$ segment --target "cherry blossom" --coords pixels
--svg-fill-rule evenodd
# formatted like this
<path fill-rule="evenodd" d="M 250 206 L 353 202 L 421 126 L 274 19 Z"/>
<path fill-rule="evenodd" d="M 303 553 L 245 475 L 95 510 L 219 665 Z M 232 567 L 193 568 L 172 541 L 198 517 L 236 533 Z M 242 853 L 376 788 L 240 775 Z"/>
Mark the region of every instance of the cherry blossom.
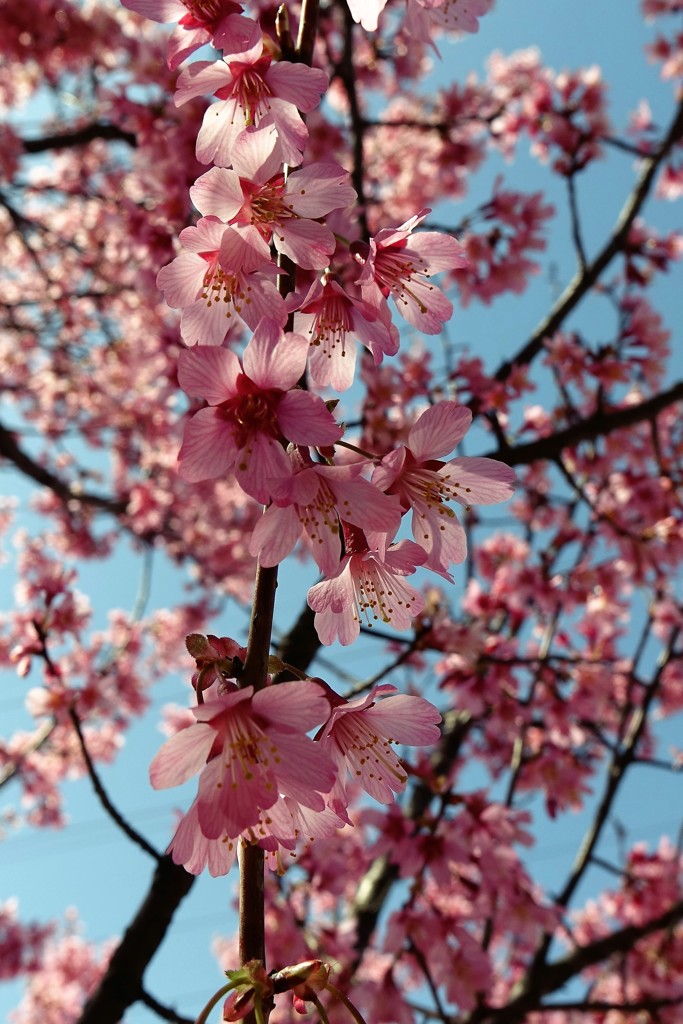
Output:
<path fill-rule="evenodd" d="M 345 777 L 347 773 L 371 796 L 381 803 L 392 803 L 395 794 L 403 791 L 408 779 L 401 762 L 390 746 L 391 742 L 413 745 L 429 745 L 438 740 L 440 733 L 438 727 L 442 717 L 435 707 L 422 697 L 397 694 L 395 687 L 390 684 L 375 685 L 367 696 L 354 701 L 337 700 L 332 708 L 329 720 L 319 734 L 319 740 L 324 749 L 329 749 L 337 765 L 338 777 L 330 798 L 330 806 L 339 814 L 345 814 L 348 801 L 345 784 Z"/>
<path fill-rule="evenodd" d="M 200 772 L 196 809 L 182 831 L 177 855 L 194 859 L 210 855 L 200 839 L 198 847 L 192 839 L 198 825 L 202 836 L 211 841 L 237 837 L 246 829 L 257 825 L 261 812 L 274 806 L 280 792 L 313 809 L 322 810 L 325 803 L 321 795 L 332 787 L 336 775 L 326 753 L 305 735 L 326 713 L 326 700 L 322 689 L 315 683 L 295 681 L 254 693 L 252 686 L 226 693 L 193 709 L 195 723 L 166 741 L 150 765 L 150 779 L 154 788 L 167 788 L 181 784 Z M 214 848 L 212 853 L 224 863 L 230 851 L 225 846 L 222 852 Z"/>
<path fill-rule="evenodd" d="M 292 469 L 285 451 L 286 441 L 307 445 L 329 445 L 338 440 L 343 432 L 321 400 L 296 386 L 304 370 L 308 343 L 301 335 L 283 333 L 276 321 L 263 318 L 244 352 L 242 369 L 237 355 L 227 349 L 199 346 L 181 353 L 179 361 L 179 382 L 188 395 L 208 400 L 209 407 L 199 411 L 186 423 L 179 459 L 181 476 L 192 482 L 214 478 L 231 470 L 246 493 L 264 503 L 269 500 L 273 481 L 291 475 Z"/>
<path fill-rule="evenodd" d="M 379 622 L 399 630 L 410 628 L 413 617 L 419 614 L 424 605 L 423 597 L 403 577 L 413 574 L 417 566 L 425 563 L 428 554 L 418 545 L 405 539 L 381 552 L 379 546 L 371 547 L 362 530 L 343 522 L 346 552 L 333 576 L 311 587 L 308 592 L 308 604 L 315 613 L 315 627 L 322 644 L 330 644 L 337 638 L 342 645 L 350 645 L 358 637 L 362 617 L 368 627 Z"/>
<path fill-rule="evenodd" d="M 310 337 L 311 347 L 309 361 L 311 380 L 319 387 L 331 386 L 338 391 L 344 391 L 352 385 L 355 373 L 356 351 L 354 336 L 370 349 L 376 364 L 380 363 L 385 355 L 395 355 L 399 344 L 398 333 L 384 313 L 352 294 L 331 277 L 314 281 L 306 295 L 296 301 L 294 320 L 295 330 Z"/>
<path fill-rule="evenodd" d="M 179 237 L 185 251 L 158 272 L 157 281 L 170 307 L 182 309 L 181 334 L 186 344 L 220 345 L 237 320 L 241 321 L 254 330 L 262 317 L 278 318 L 283 325 L 286 317 L 283 301 L 272 281 L 260 271 L 269 266 L 269 254 L 255 248 L 261 236 L 250 235 L 246 243 L 243 237 L 213 216 L 199 219 L 197 226 L 184 228 Z"/>
<path fill-rule="evenodd" d="M 248 22 L 250 29 L 257 25 L 250 19 L 239 17 L 244 5 L 233 0 L 121 0 L 123 6 L 138 13 L 151 20 L 162 23 L 177 22 L 178 26 L 171 36 L 168 46 L 168 66 L 173 71 L 197 49 L 213 40 L 218 48 L 231 52 L 244 48 L 244 27 Z"/>
<path fill-rule="evenodd" d="M 427 334 L 438 334 L 454 309 L 442 291 L 430 282 L 431 275 L 439 272 L 467 266 L 468 262 L 464 249 L 455 239 L 439 232 L 423 232 L 412 236 L 412 232 L 432 211 L 425 209 L 395 229 L 382 229 L 369 243 L 355 242 L 352 248 L 353 255 L 363 269 L 358 280 L 365 301 L 380 310 L 386 298 L 392 296 L 399 312 L 410 324 Z"/>
<path fill-rule="evenodd" d="M 253 225 L 267 243 L 273 242 L 277 250 L 285 254 L 299 266 L 310 269 L 327 267 L 337 243 L 330 229 L 311 218 L 322 217 L 335 209 L 350 205 L 355 199 L 355 192 L 348 183 L 348 173 L 336 163 L 312 163 L 291 173 L 285 178 L 282 172 L 282 154 L 275 131 L 271 129 L 245 130 L 237 137 L 232 154 L 233 170 L 215 166 L 199 178 L 190 191 L 193 201 L 202 214 L 216 216 L 240 230 L 243 225 Z"/>
<path fill-rule="evenodd" d="M 255 527 L 250 543 L 250 551 L 259 556 L 261 563 L 266 566 L 278 564 L 288 555 L 303 534 L 321 572 L 330 575 L 337 570 L 341 555 L 340 519 L 376 533 L 395 534 L 402 516 L 398 501 L 383 493 L 361 477 L 363 463 L 357 463 L 341 466 L 314 464 L 307 451 L 299 448 L 289 451 L 295 474 L 272 485 L 273 501 Z"/>
<path fill-rule="evenodd" d="M 309 112 L 316 107 L 328 83 L 326 73 L 299 63 L 280 61 L 273 65 L 271 55 L 264 53 L 263 40 L 260 38 L 242 52 L 230 54 L 230 59 L 213 62 L 197 61 L 181 72 L 175 99 L 178 106 L 195 97 L 212 91 L 218 99 L 207 109 L 197 140 L 197 159 L 204 163 L 212 162 L 220 166 L 230 166 L 233 147 L 240 132 L 250 125 L 273 125 L 277 133 L 285 162 L 295 166 L 300 163 L 309 134 L 299 112 Z"/>
<path fill-rule="evenodd" d="M 504 464 L 493 459 L 457 457 L 445 463 L 439 459 L 453 450 L 466 434 L 473 418 L 470 410 L 451 402 L 440 402 L 426 410 L 409 430 L 408 444 L 385 456 L 373 474 L 372 481 L 381 489 L 398 495 L 405 510 L 412 510 L 412 528 L 415 539 L 428 553 L 427 567 L 446 571 L 450 564 L 463 562 L 467 553 L 466 535 L 454 512 L 445 502 L 453 500 L 467 508 L 474 504 L 492 504 L 507 500 L 513 493 L 514 472 Z"/>

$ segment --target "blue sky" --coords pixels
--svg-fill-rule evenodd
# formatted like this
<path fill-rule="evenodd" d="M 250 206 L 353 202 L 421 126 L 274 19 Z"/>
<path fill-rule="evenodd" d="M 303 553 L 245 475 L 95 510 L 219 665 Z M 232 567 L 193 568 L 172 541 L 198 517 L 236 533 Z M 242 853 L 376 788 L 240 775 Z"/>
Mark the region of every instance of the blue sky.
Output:
<path fill-rule="evenodd" d="M 485 59 L 494 48 L 506 52 L 538 45 L 546 62 L 557 70 L 598 64 L 609 84 L 612 117 L 617 133 L 643 96 L 649 97 L 656 122 L 664 125 L 671 109 L 671 88 L 659 81 L 657 69 L 647 63 L 641 49 L 652 33 L 639 16 L 637 0 L 498 0 L 496 10 L 482 21 L 480 34 L 441 47 L 444 61 L 434 69 L 435 84 L 473 71 L 481 76 Z M 145 855 L 130 847 L 103 814 L 86 780 L 65 785 L 66 803 L 72 826 L 60 832 L 22 831 L 0 843 L 1 899 L 18 896 L 22 920 L 61 918 L 68 907 L 77 907 L 86 937 L 99 943 L 122 931 L 147 888 L 153 867 Z M 151 967 L 145 985 L 159 1000 L 192 1017 L 222 978 L 210 952 L 211 937 L 233 930 L 233 873 L 225 879 L 200 878 L 180 912 L 171 933 Z M 147 765 L 162 739 L 157 727 L 159 708 L 168 701 L 185 702 L 187 684 L 175 675 L 158 686 L 150 713 L 130 733 L 118 763 L 100 773 L 113 800 L 152 843 L 163 849 L 172 833 L 172 809 L 186 809 L 195 790 L 154 793 L 147 784 Z M 472 343 L 493 367 L 525 338 L 547 309 L 553 290 L 546 271 L 551 261 L 562 284 L 574 273 L 574 257 L 566 235 L 559 231 L 543 267 L 526 296 L 506 298 L 490 309 L 473 308 L 457 313 L 447 330 L 452 343 Z M 632 157 L 617 154 L 579 181 L 579 198 L 590 253 L 616 218 L 634 174 Z M 661 833 L 674 830 L 671 808 L 681 804 L 673 779 L 642 773 L 626 789 L 617 812 L 625 820 L 638 817 L 639 835 L 655 842 Z M 85 567 L 82 589 L 100 594 L 97 618 L 102 625 L 109 607 L 134 607 L 141 565 L 124 547 L 113 564 Z M 580 835 L 581 818 L 569 814 L 539 834 L 529 860 L 539 881 L 552 890 L 554 881 L 563 878 Z M 285 568 L 279 594 L 297 596 L 281 603 L 278 620 L 283 629 L 297 612 L 315 572 L 297 565 Z M 516 164 L 493 166 L 481 178 L 487 184 L 502 170 L 511 186 L 531 191 L 545 187 L 551 177 L 524 156 Z M 0 703 L 3 731 L 29 725 L 22 706 L 25 683 L 4 675 Z M 152 576 L 151 607 L 162 607 L 168 591 L 178 593 L 184 580 L 158 557 Z M 672 326 L 680 314 L 673 276 L 659 284 L 659 305 Z M 344 653 L 345 669 L 366 677 L 371 648 L 362 641 Z M 648 208 L 648 221 L 664 229 L 676 214 L 671 206 L 660 202 Z M 220 628 L 238 636 L 247 614 L 231 603 Z M 20 985 L 0 985 L 0 1013 L 7 1013 L 19 997 Z M 154 1017 L 139 1004 L 126 1015 L 127 1024 L 147 1024 Z M 452 213 L 454 221 L 477 202 L 477 191 Z M 664 726 L 668 742 L 676 742 L 681 721 Z M 3 792 L 1 807 L 16 794 L 11 786 Z M 24 503 L 31 490 L 23 484 L 17 490 Z M 560 208 L 564 197 L 558 191 L 553 199 Z M 592 305 L 592 317 L 600 317 L 599 304 Z M 27 512 L 24 520 L 30 529 L 35 522 Z M 11 585 L 11 565 L 2 572 Z"/>

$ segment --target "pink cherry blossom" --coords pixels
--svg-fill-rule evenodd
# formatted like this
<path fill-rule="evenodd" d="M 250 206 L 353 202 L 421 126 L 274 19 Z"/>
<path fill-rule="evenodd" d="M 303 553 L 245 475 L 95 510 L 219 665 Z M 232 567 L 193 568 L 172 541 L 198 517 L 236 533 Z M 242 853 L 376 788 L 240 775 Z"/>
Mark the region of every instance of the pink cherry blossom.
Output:
<path fill-rule="evenodd" d="M 295 386 L 304 372 L 308 342 L 302 335 L 284 333 L 276 321 L 263 318 L 244 352 L 242 369 L 238 358 L 232 351 L 201 345 L 180 354 L 178 376 L 181 387 L 191 396 L 207 399 L 209 406 L 195 414 L 186 425 L 179 457 L 181 475 L 191 482 L 214 478 L 232 470 L 244 491 L 263 504 L 270 499 L 272 481 L 291 475 L 292 469 L 285 450 L 287 441 L 305 445 L 331 445 L 341 437 L 342 430 L 321 399 Z"/>
<path fill-rule="evenodd" d="M 308 131 L 298 111 L 309 112 L 315 108 L 328 84 L 327 75 L 322 71 L 302 64 L 283 61 L 272 64 L 272 56 L 263 53 L 263 39 L 259 39 L 242 52 L 229 55 L 231 59 L 212 62 L 199 61 L 191 65 L 181 73 L 175 98 L 176 105 L 181 105 L 196 96 L 212 92 L 219 98 L 206 111 L 197 141 L 197 160 L 228 167 L 231 163 L 233 146 L 240 132 L 250 125 L 273 125 L 277 132 L 285 162 L 295 166 L 301 162 L 308 135 Z"/>
<path fill-rule="evenodd" d="M 193 202 L 203 215 L 212 214 L 240 229 L 246 225 L 253 225 L 268 244 L 272 241 L 277 250 L 285 254 L 298 266 L 310 269 L 324 269 L 335 249 L 336 241 L 330 229 L 310 218 L 322 217 L 332 210 L 349 206 L 356 199 L 356 193 L 348 183 L 349 174 L 336 163 L 314 163 L 293 172 L 285 179 L 282 169 L 282 154 L 276 133 L 273 128 L 242 131 L 233 147 L 232 158 L 233 170 L 215 166 L 199 178 L 190 191 Z"/>
<path fill-rule="evenodd" d="M 369 628 L 378 621 L 399 630 L 410 628 L 413 617 L 419 614 L 425 605 L 421 594 L 403 579 L 426 561 L 427 553 L 414 542 L 403 540 L 388 548 L 383 555 L 378 546 L 371 547 L 362 530 L 343 522 L 347 554 L 342 559 L 334 576 L 311 587 L 308 592 L 308 604 L 315 613 L 315 628 L 322 643 L 328 645 L 338 638 L 341 645 L 350 645 L 359 636 L 361 615 Z"/>
<path fill-rule="evenodd" d="M 168 67 L 174 71 L 183 60 L 199 48 L 213 41 L 218 48 L 231 52 L 244 49 L 245 25 L 259 27 L 250 19 L 241 17 L 242 4 L 229 0 L 121 0 L 123 6 L 159 23 L 177 22 L 177 27 L 170 38 L 168 46 Z"/>
<path fill-rule="evenodd" d="M 432 33 L 434 28 L 444 31 L 477 33 L 479 28 L 478 18 L 487 13 L 491 8 L 492 0 L 407 0 L 406 16 L 404 26 L 405 32 L 415 40 L 427 43 L 431 42 Z"/>
<path fill-rule="evenodd" d="M 438 726 L 442 716 L 431 703 L 419 696 L 401 695 L 390 696 L 378 702 L 376 697 L 389 693 L 396 694 L 396 688 L 390 684 L 375 685 L 367 696 L 354 701 L 341 701 L 334 706 L 329 719 L 319 735 L 321 745 L 330 752 L 338 767 L 338 777 L 330 798 L 330 806 L 338 813 L 344 814 L 348 803 L 345 784 L 347 772 L 372 797 L 382 803 L 392 803 L 395 793 L 404 791 L 407 780 L 406 772 L 390 745 L 394 742 L 411 745 L 425 745 L 435 743 L 441 735 Z"/>
<path fill-rule="evenodd" d="M 468 261 L 464 249 L 456 239 L 440 232 L 423 232 L 412 236 L 413 229 L 419 225 L 431 211 L 425 209 L 397 228 L 381 229 L 369 243 L 355 242 L 352 249 L 355 259 L 363 268 L 358 280 L 364 299 L 376 308 L 381 308 L 389 294 L 393 297 L 399 312 L 408 322 L 425 334 L 438 334 L 454 309 L 442 291 L 430 281 L 432 275 L 441 271 L 467 267 Z"/>
<path fill-rule="evenodd" d="M 180 240 L 185 250 L 157 274 L 157 283 L 171 308 L 182 308 L 181 335 L 186 344 L 220 345 L 236 322 L 242 321 L 253 330 L 264 316 L 268 316 L 284 324 L 286 317 L 284 303 L 275 285 L 260 271 L 268 269 L 268 260 L 232 229 L 213 216 L 199 219 L 196 226 L 185 228 L 180 234 Z M 255 242 L 252 234 L 248 242 Z"/>
<path fill-rule="evenodd" d="M 169 739 L 159 750 L 150 767 L 150 779 L 154 789 L 166 788 L 182 784 L 200 771 L 196 810 L 187 822 L 179 840 L 185 856 L 191 846 L 202 857 L 204 847 L 193 845 L 191 834 L 199 830 L 206 839 L 234 838 L 258 823 L 262 811 L 272 808 L 281 793 L 314 810 L 323 810 L 323 794 L 330 790 L 335 780 L 335 772 L 327 754 L 305 734 L 326 715 L 328 706 L 323 690 L 317 683 L 299 680 L 265 688 L 255 693 L 252 686 L 228 693 L 194 708 L 195 723 Z"/>
<path fill-rule="evenodd" d="M 294 316 L 294 327 L 298 332 L 307 334 L 311 340 L 309 367 L 312 382 L 320 387 L 330 386 L 339 392 L 347 389 L 353 384 L 356 361 L 356 347 L 354 336 L 370 349 L 376 365 L 381 363 L 384 355 L 394 355 L 398 350 L 399 341 L 398 332 L 380 311 L 343 288 L 335 279 L 326 277 L 313 283 L 305 297 L 297 303 L 297 311 Z"/>
<path fill-rule="evenodd" d="M 259 556 L 262 565 L 268 566 L 277 564 L 285 558 L 303 535 L 321 572 L 330 575 L 337 570 L 341 555 L 340 519 L 371 531 L 388 533 L 393 537 L 400 523 L 401 513 L 399 502 L 376 488 L 360 476 L 363 469 L 362 463 L 339 466 L 314 464 L 306 450 L 296 449 L 289 454 L 294 467 L 294 475 L 278 482 L 273 488 L 273 501 L 253 530 L 249 551 Z"/>
<path fill-rule="evenodd" d="M 466 535 L 455 513 L 445 502 L 453 500 L 466 507 L 475 504 L 491 504 L 507 500 L 513 493 L 514 471 L 505 464 L 492 459 L 459 457 L 443 463 L 439 458 L 450 453 L 466 434 L 473 418 L 470 410 L 455 403 L 444 401 L 428 408 L 409 430 L 408 444 L 388 454 L 374 472 L 372 481 L 381 489 L 398 495 L 404 508 L 412 510 L 412 524 L 413 536 L 428 554 L 427 567 L 438 570 L 447 570 L 449 564 L 463 562 L 467 552 Z"/>

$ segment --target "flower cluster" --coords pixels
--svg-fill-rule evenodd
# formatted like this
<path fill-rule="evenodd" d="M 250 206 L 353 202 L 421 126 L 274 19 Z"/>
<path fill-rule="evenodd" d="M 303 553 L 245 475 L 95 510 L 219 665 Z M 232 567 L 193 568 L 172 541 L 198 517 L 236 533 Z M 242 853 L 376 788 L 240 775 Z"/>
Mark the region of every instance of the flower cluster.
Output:
<path fill-rule="evenodd" d="M 189 192 L 200 219 L 179 233 L 182 250 L 157 276 L 169 306 L 181 310 L 180 334 L 188 349 L 180 354 L 177 381 L 190 398 L 205 402 L 186 423 L 179 458 L 179 474 L 190 483 L 232 477 L 245 494 L 268 507 L 252 534 L 248 549 L 267 566 L 277 565 L 303 538 L 325 578 L 308 592 L 320 640 L 348 644 L 358 636 L 361 620 L 406 629 L 423 607 L 422 595 L 403 579 L 421 565 L 449 579 L 450 566 L 466 558 L 465 533 L 451 505 L 503 502 L 512 495 L 513 472 L 490 459 L 445 459 L 461 441 L 471 420 L 469 411 L 449 401 L 439 402 L 415 421 L 406 445 L 391 452 L 367 452 L 350 443 L 332 408 L 313 388 L 346 391 L 354 382 L 357 340 L 369 350 L 376 366 L 400 347 L 391 304 L 413 330 L 437 335 L 454 310 L 433 276 L 463 271 L 470 261 L 458 240 L 441 232 L 417 230 L 431 211 L 425 208 L 397 227 L 379 229 L 374 236 L 349 242 L 356 194 L 343 167 L 329 160 L 305 161 L 309 131 L 302 116 L 315 108 L 328 85 L 325 73 L 305 64 L 273 59 L 273 41 L 232 2 L 203 5 L 189 2 L 178 31 L 191 32 L 183 43 L 174 42 L 170 62 L 209 36 L 224 52 L 221 60 L 188 64 L 177 79 L 176 106 L 213 92 L 197 141 L 197 160 L 215 164 L 198 178 Z M 413 3 L 407 21 L 434 19 L 445 27 L 473 31 L 489 0 L 465 3 Z M 128 1 L 150 17 L 170 17 L 172 7 Z M 403 515 L 412 514 L 413 540 L 396 540 Z M 371 5 L 362 17 L 375 26 L 383 4 Z M 288 288 L 278 287 L 285 259 L 292 266 Z M 236 351 L 246 327 L 252 333 L 240 357 Z M 334 447 L 344 444 L 344 459 Z"/>
<path fill-rule="evenodd" d="M 181 823 L 170 846 L 174 861 L 199 874 L 207 864 L 212 875 L 227 873 L 233 863 L 239 837 L 266 849 L 274 866 L 281 865 L 283 853 L 293 850 L 298 840 L 327 837 L 350 821 L 347 810 L 346 776 L 348 772 L 374 799 L 387 804 L 406 787 L 407 775 L 390 745 L 391 741 L 413 745 L 431 744 L 439 737 L 440 714 L 426 699 L 410 695 L 392 695 L 378 702 L 376 698 L 395 691 L 389 684 L 376 686 L 364 700 L 347 702 L 318 680 L 298 680 L 272 685 L 256 692 L 249 686 L 239 689 L 233 680 L 224 678 L 225 652 L 239 650 L 237 644 L 226 638 L 192 636 L 192 647 L 202 651 L 196 662 L 201 672 L 212 671 L 216 685 L 206 690 L 208 699 L 193 709 L 194 722 L 173 735 L 160 749 L 149 768 L 152 785 L 158 789 L 182 784 L 199 772 L 198 796 Z M 315 742 L 306 734 L 320 726 Z"/>

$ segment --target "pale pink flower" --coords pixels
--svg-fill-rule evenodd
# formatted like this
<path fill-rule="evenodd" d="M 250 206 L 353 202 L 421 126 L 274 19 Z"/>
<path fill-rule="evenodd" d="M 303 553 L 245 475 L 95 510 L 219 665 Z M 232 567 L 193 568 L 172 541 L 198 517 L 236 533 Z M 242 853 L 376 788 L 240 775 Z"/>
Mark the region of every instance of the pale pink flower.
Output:
<path fill-rule="evenodd" d="M 430 282 L 432 275 L 442 271 L 466 267 L 468 260 L 462 245 L 452 237 L 440 232 L 425 231 L 412 236 L 413 229 L 419 225 L 431 211 L 426 208 L 396 229 L 381 229 L 369 243 L 355 242 L 352 247 L 353 256 L 363 269 L 358 280 L 364 300 L 380 310 L 390 294 L 393 298 L 399 312 L 408 322 L 425 334 L 437 334 L 452 314 L 453 306 L 440 289 Z"/>
<path fill-rule="evenodd" d="M 419 592 L 403 579 L 427 560 L 427 553 L 413 541 L 404 540 L 390 547 L 382 554 L 378 545 L 371 547 L 361 529 L 343 523 L 347 554 L 342 559 L 334 576 L 311 587 L 308 592 L 308 604 L 315 613 L 315 628 L 322 643 L 328 645 L 338 638 L 341 645 L 350 645 L 359 636 L 361 616 L 369 627 L 379 622 L 398 630 L 410 628 L 413 617 L 419 614 L 424 606 L 424 600 Z"/>
<path fill-rule="evenodd" d="M 407 0 L 406 17 L 404 23 L 404 28 L 407 34 L 417 41 L 430 43 L 433 28 L 445 31 L 476 33 L 479 28 L 478 18 L 487 13 L 491 8 L 492 0 Z"/>
<path fill-rule="evenodd" d="M 442 716 L 431 703 L 421 697 L 409 695 L 390 696 L 378 702 L 376 697 L 389 693 L 396 694 L 396 688 L 388 683 L 375 686 L 367 696 L 354 701 L 340 701 L 332 709 L 329 720 L 319 734 L 319 740 L 324 749 L 329 749 L 338 771 L 337 780 L 328 800 L 329 804 L 337 813 L 345 815 L 348 803 L 345 780 L 348 773 L 372 797 L 382 803 L 392 803 L 395 794 L 403 791 L 408 779 L 400 760 L 390 746 L 392 742 L 411 745 L 425 745 L 435 743 L 441 735 L 438 726 Z"/>
<path fill-rule="evenodd" d="M 267 270 L 269 266 L 267 247 L 265 255 L 247 243 L 255 242 L 253 234 L 247 242 L 235 231 L 213 217 L 199 219 L 197 225 L 181 230 L 180 239 L 185 251 L 157 273 L 157 285 L 162 290 L 169 306 L 182 309 L 180 331 L 185 344 L 220 345 L 236 321 L 242 321 L 253 330 L 264 316 L 268 316 L 284 324 L 286 317 L 284 302 L 273 282 L 258 269 Z"/>
<path fill-rule="evenodd" d="M 338 282 L 328 277 L 313 282 L 305 297 L 300 302 L 294 315 L 294 329 L 310 338 L 309 372 L 312 382 L 319 387 L 331 386 L 337 391 L 344 391 L 353 384 L 356 360 L 356 338 L 371 351 L 375 364 L 381 363 L 384 354 L 393 355 L 398 351 L 399 341 L 398 332 L 380 311 L 342 288 Z"/>
<path fill-rule="evenodd" d="M 300 164 L 308 137 L 308 131 L 298 111 L 309 112 L 315 108 L 329 83 L 324 72 L 301 63 L 279 61 L 273 64 L 271 56 L 263 53 L 263 41 L 260 37 L 243 52 L 231 55 L 230 59 L 213 62 L 197 62 L 184 69 L 179 79 L 175 102 L 178 106 L 199 95 L 213 92 L 219 99 L 206 110 L 197 141 L 196 158 L 201 162 L 227 166 L 231 165 L 233 145 L 239 134 L 248 126 L 273 125 L 277 132 L 285 162 L 293 166 Z"/>
<path fill-rule="evenodd" d="M 437 571 L 447 571 L 449 564 L 463 562 L 467 552 L 466 535 L 454 511 L 447 503 L 452 500 L 467 507 L 473 504 L 494 504 L 512 497 L 515 476 L 512 469 L 499 461 L 486 458 L 458 457 L 444 463 L 441 458 L 451 452 L 466 434 L 473 418 L 470 410 L 453 402 L 443 401 L 427 409 L 409 430 L 408 444 L 388 454 L 373 474 L 372 481 L 378 488 L 398 496 L 405 510 L 412 509 L 412 529 L 415 539 L 429 555 L 426 566 Z"/>
<path fill-rule="evenodd" d="M 304 445 L 330 445 L 339 440 L 343 431 L 320 398 L 296 387 L 305 367 L 308 342 L 302 335 L 284 333 L 276 321 L 263 318 L 243 354 L 243 370 L 235 353 L 226 349 L 201 346 L 182 352 L 179 359 L 178 379 L 182 388 L 193 397 L 205 398 L 210 406 L 201 410 L 186 424 L 182 446 L 179 455 L 181 476 L 191 482 L 215 478 L 233 470 L 237 481 L 246 493 L 263 503 L 270 501 L 272 481 L 292 475 L 292 468 L 285 450 L 287 441 Z"/>
<path fill-rule="evenodd" d="M 295 449 L 289 453 L 295 473 L 272 487 L 273 501 L 254 528 L 249 548 L 251 553 L 257 555 L 264 566 L 276 565 L 284 559 L 303 535 L 321 572 L 330 576 L 337 570 L 341 556 L 340 519 L 368 530 L 393 536 L 398 528 L 402 514 L 398 500 L 384 494 L 362 477 L 363 463 L 340 466 L 314 464 L 306 450 Z"/>
<path fill-rule="evenodd" d="M 179 840 L 185 857 L 197 828 L 206 839 L 236 838 L 245 830 L 257 825 L 262 811 L 272 808 L 281 793 L 314 810 L 322 810 L 326 803 L 321 794 L 329 792 L 335 781 L 335 770 L 327 754 L 305 734 L 327 715 L 328 703 L 322 688 L 316 683 L 298 680 L 268 687 L 255 693 L 252 686 L 222 694 L 216 699 L 193 708 L 195 723 L 169 739 L 159 750 L 150 767 L 150 780 L 155 790 L 183 784 L 200 771 L 197 805 Z"/>
<path fill-rule="evenodd" d="M 335 209 L 349 206 L 356 199 L 356 192 L 348 183 L 349 173 L 336 163 L 314 163 L 293 172 L 285 180 L 282 167 L 282 152 L 274 128 L 242 131 L 233 147 L 232 158 L 233 170 L 215 166 L 199 178 L 190 191 L 193 203 L 202 214 L 216 216 L 240 230 L 244 226 L 253 226 L 268 245 L 272 241 L 276 249 L 286 255 L 298 266 L 310 269 L 322 269 L 327 266 L 336 246 L 336 240 L 328 227 L 312 219 L 322 217 Z"/>
<path fill-rule="evenodd" d="M 374 31 L 377 29 L 379 16 L 386 5 L 387 0 L 347 0 L 347 4 L 354 21 L 359 24 L 367 31 Z"/>
<path fill-rule="evenodd" d="M 174 71 L 185 58 L 199 48 L 213 41 L 215 47 L 230 53 L 245 49 L 246 22 L 251 26 L 257 24 L 250 19 L 241 17 L 242 4 L 231 0 L 121 0 L 124 7 L 158 23 L 177 22 L 177 26 L 168 42 L 168 67 Z"/>

